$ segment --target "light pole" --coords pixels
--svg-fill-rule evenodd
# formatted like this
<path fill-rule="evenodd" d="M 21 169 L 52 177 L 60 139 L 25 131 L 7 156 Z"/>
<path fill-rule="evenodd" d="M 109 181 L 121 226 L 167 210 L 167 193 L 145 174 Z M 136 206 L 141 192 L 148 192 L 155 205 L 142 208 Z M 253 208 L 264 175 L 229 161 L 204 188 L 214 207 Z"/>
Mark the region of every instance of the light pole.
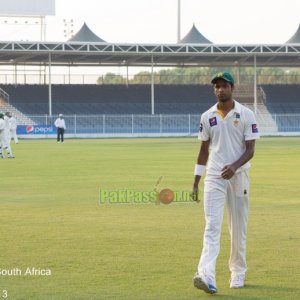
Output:
<path fill-rule="evenodd" d="M 179 44 L 181 37 L 181 2 L 182 1 L 178 0 L 178 9 L 177 24 L 177 41 Z"/>

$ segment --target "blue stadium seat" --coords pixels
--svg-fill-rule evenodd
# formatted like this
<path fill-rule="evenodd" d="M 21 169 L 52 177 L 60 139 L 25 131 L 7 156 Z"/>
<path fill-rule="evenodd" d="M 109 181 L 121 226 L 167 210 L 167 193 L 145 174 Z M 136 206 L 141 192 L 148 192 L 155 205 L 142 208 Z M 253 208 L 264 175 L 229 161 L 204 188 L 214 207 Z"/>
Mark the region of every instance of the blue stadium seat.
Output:
<path fill-rule="evenodd" d="M 60 85 L 54 84 L 52 87 L 52 110 L 54 115 L 62 112 L 66 114 L 151 114 L 151 89 L 150 85 L 137 84 L 128 86 L 122 85 Z M 155 85 L 155 114 L 198 114 L 209 108 L 214 103 L 215 99 L 210 85 Z M 9 94 L 11 103 L 24 113 L 28 115 L 41 114 L 48 114 L 48 85 L 1 85 L 1 88 Z"/>

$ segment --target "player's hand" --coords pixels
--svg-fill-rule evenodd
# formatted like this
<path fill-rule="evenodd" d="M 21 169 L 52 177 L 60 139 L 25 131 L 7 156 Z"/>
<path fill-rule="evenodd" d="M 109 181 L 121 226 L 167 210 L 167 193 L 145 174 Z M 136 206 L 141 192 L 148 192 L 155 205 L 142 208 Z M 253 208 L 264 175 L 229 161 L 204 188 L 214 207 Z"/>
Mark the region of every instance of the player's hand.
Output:
<path fill-rule="evenodd" d="M 193 189 L 190 195 L 192 200 L 196 202 L 200 202 L 199 195 L 199 191 L 197 186 L 193 186 Z"/>
<path fill-rule="evenodd" d="M 228 180 L 232 178 L 236 171 L 236 169 L 234 165 L 226 165 L 222 170 L 221 176 L 223 177 L 221 178 Z"/>

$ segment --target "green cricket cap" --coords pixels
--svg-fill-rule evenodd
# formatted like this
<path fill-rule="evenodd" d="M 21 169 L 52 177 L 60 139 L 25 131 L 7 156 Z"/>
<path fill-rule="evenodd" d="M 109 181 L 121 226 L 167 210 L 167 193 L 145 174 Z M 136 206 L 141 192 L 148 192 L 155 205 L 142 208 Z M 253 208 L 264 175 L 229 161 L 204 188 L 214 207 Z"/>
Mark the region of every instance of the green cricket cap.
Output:
<path fill-rule="evenodd" d="M 213 78 L 211 82 L 213 84 L 219 79 L 221 79 L 233 84 L 234 84 L 234 79 L 232 75 L 228 72 L 220 72 L 216 74 Z"/>

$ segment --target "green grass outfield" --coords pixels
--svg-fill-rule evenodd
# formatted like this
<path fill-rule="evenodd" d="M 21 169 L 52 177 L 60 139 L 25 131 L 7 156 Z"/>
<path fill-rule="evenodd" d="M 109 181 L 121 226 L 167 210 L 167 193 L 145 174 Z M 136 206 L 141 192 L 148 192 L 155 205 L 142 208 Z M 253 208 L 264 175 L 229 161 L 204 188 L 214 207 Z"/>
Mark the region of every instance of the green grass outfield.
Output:
<path fill-rule="evenodd" d="M 17 145 L 12 144 L 16 160 L 0 160 L 1 181 L 0 222 L 0 271 L 19 268 L 23 275 L 0 275 L 0 300 L 8 292 L 8 299 L 210 299 L 212 297 L 193 287 L 192 280 L 202 247 L 202 238 L 204 226 L 202 203 L 173 203 L 169 205 L 141 204 L 99 204 L 99 189 L 115 190 L 124 189 L 151 191 L 159 177 L 164 176 L 157 189 L 189 190 L 192 184 L 194 165 L 200 144 L 196 138 L 172 138 L 168 139 L 124 139 L 68 140 L 63 144 L 58 144 L 53 140 L 22 141 Z M 252 161 L 251 178 L 251 197 L 248 242 L 248 269 L 246 287 L 240 290 L 229 289 L 228 279 L 229 234 L 224 219 L 220 254 L 217 266 L 217 280 L 219 292 L 215 297 L 222 299 L 300 299 L 300 198 L 299 194 L 300 162 L 300 137 L 290 138 L 263 138 L 257 142 L 255 157 Z M 24 276 L 27 267 L 51 270 L 51 276 Z"/>

